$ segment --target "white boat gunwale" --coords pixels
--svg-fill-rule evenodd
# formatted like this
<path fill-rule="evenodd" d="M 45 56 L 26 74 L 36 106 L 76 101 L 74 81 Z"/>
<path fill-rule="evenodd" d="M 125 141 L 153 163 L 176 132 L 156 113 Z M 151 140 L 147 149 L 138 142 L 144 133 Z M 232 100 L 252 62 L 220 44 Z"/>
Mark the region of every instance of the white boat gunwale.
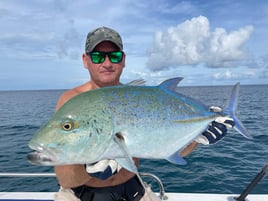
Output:
<path fill-rule="evenodd" d="M 261 170 L 240 195 L 230 194 L 224 194 L 202 193 L 183 193 L 165 192 L 164 187 L 160 179 L 156 176 L 150 173 L 140 173 L 140 175 L 145 177 L 147 176 L 152 178 L 158 183 L 160 191 L 159 193 L 155 193 L 163 200 L 170 201 L 197 201 L 195 200 L 204 201 L 210 200 L 217 201 L 261 201 L 268 200 L 268 194 L 249 194 L 258 183 L 265 175 L 268 171 L 268 164 L 266 164 L 262 170 Z M 40 201 L 50 201 L 54 200 L 54 192 L 0 192 L 0 201 L 31 201 L 35 200 Z M 0 173 L 0 177 L 56 177 L 55 173 Z"/>

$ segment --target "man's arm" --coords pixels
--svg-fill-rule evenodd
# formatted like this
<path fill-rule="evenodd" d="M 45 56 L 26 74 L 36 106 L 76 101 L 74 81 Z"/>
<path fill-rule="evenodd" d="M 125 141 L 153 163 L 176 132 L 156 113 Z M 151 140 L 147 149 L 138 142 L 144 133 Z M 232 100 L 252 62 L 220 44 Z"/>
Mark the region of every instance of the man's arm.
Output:
<path fill-rule="evenodd" d="M 192 153 L 193 150 L 197 148 L 195 147 L 197 147 L 199 143 L 195 141 L 194 141 L 191 143 L 181 151 L 180 155 L 183 157 L 187 156 L 191 153 Z"/>
<path fill-rule="evenodd" d="M 57 177 L 58 183 L 64 188 L 70 188 L 80 186 L 84 184 L 89 180 L 89 176 L 85 169 L 84 165 L 63 165 L 59 166 L 55 166 L 54 169 L 55 172 Z"/>

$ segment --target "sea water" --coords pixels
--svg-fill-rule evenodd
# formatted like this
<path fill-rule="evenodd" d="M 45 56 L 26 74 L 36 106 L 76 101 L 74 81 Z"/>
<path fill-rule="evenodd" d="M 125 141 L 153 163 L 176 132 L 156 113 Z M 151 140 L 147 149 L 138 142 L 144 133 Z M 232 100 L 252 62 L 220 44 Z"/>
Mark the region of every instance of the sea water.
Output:
<path fill-rule="evenodd" d="M 237 194 L 241 193 L 250 182 L 268 162 L 268 85 L 251 86 L 241 86 L 240 89 L 237 113 L 240 119 L 253 137 L 251 141 L 243 137 L 234 130 L 229 130 L 227 136 L 222 140 L 216 144 L 207 146 L 201 145 L 185 158 L 187 165 L 183 166 L 172 164 L 164 160 L 141 160 L 139 170 L 143 172 L 153 173 L 161 179 L 167 192 L 233 193 Z M 28 162 L 26 158 L 27 154 L 32 151 L 28 148 L 28 142 L 36 131 L 51 117 L 54 112 L 55 106 L 60 95 L 65 90 L 43 90 L 39 91 L 0 91 L 0 173 L 53 173 L 53 167 L 46 167 L 33 165 Z M 38 178 L 28 177 L 0 177 L 0 191 L 9 191 L 13 192 L 20 191 L 40 191 L 45 192 L 58 190 L 58 184 L 56 178 L 52 177 L 45 177 Z M 209 87 L 179 87 L 177 90 L 182 93 L 199 100 L 209 106 L 222 106 L 228 98 L 229 94 L 231 90 L 231 86 L 211 86 Z M 264 179 L 254 188 L 253 193 L 268 193 L 268 177 L 264 177 Z M 156 183 L 147 178 L 143 179 L 152 184 L 154 190 L 158 190 Z"/>

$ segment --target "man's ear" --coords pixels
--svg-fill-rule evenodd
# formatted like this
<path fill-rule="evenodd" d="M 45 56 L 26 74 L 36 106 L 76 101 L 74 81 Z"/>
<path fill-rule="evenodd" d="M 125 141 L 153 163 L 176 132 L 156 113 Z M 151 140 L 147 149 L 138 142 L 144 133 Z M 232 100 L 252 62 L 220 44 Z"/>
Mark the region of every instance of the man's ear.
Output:
<path fill-rule="evenodd" d="M 123 69 L 125 66 L 126 54 L 124 52 L 123 59 L 122 63 L 123 61 Z"/>
<path fill-rule="evenodd" d="M 84 54 L 83 52 L 82 57 L 83 65 L 85 69 L 88 69 L 88 60 L 87 62 L 88 57 L 85 52 Z"/>

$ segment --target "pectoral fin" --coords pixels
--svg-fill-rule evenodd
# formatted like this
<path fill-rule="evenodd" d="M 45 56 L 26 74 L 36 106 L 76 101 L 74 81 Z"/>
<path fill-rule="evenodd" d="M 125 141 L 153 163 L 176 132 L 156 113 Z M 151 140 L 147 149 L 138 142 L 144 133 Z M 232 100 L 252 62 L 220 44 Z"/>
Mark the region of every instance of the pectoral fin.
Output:
<path fill-rule="evenodd" d="M 127 169 L 127 170 L 136 174 L 137 174 L 138 171 L 135 165 L 133 167 L 132 163 L 130 166 L 129 160 L 125 158 L 118 158 L 114 160 L 116 161 L 116 162 L 125 169 Z M 134 161 L 133 162 L 134 164 Z"/>
<path fill-rule="evenodd" d="M 138 174 L 138 171 L 136 166 L 133 160 L 125 143 L 125 141 L 124 136 L 120 133 L 116 133 L 114 136 L 114 141 L 118 144 L 120 149 L 124 155 L 126 157 L 124 158 L 115 159 L 122 167 L 136 174 Z"/>
<path fill-rule="evenodd" d="M 127 147 L 125 141 L 124 137 L 122 133 L 116 133 L 114 136 L 114 140 L 119 146 L 119 147 L 124 155 L 125 155 L 125 158 L 116 159 L 116 160 L 121 166 L 130 171 L 134 173 L 135 173 L 144 189 L 147 193 L 149 200 L 153 200 L 151 196 L 150 195 L 150 191 L 149 193 L 148 188 L 146 188 L 142 179 L 138 172 L 137 168 Z"/>

